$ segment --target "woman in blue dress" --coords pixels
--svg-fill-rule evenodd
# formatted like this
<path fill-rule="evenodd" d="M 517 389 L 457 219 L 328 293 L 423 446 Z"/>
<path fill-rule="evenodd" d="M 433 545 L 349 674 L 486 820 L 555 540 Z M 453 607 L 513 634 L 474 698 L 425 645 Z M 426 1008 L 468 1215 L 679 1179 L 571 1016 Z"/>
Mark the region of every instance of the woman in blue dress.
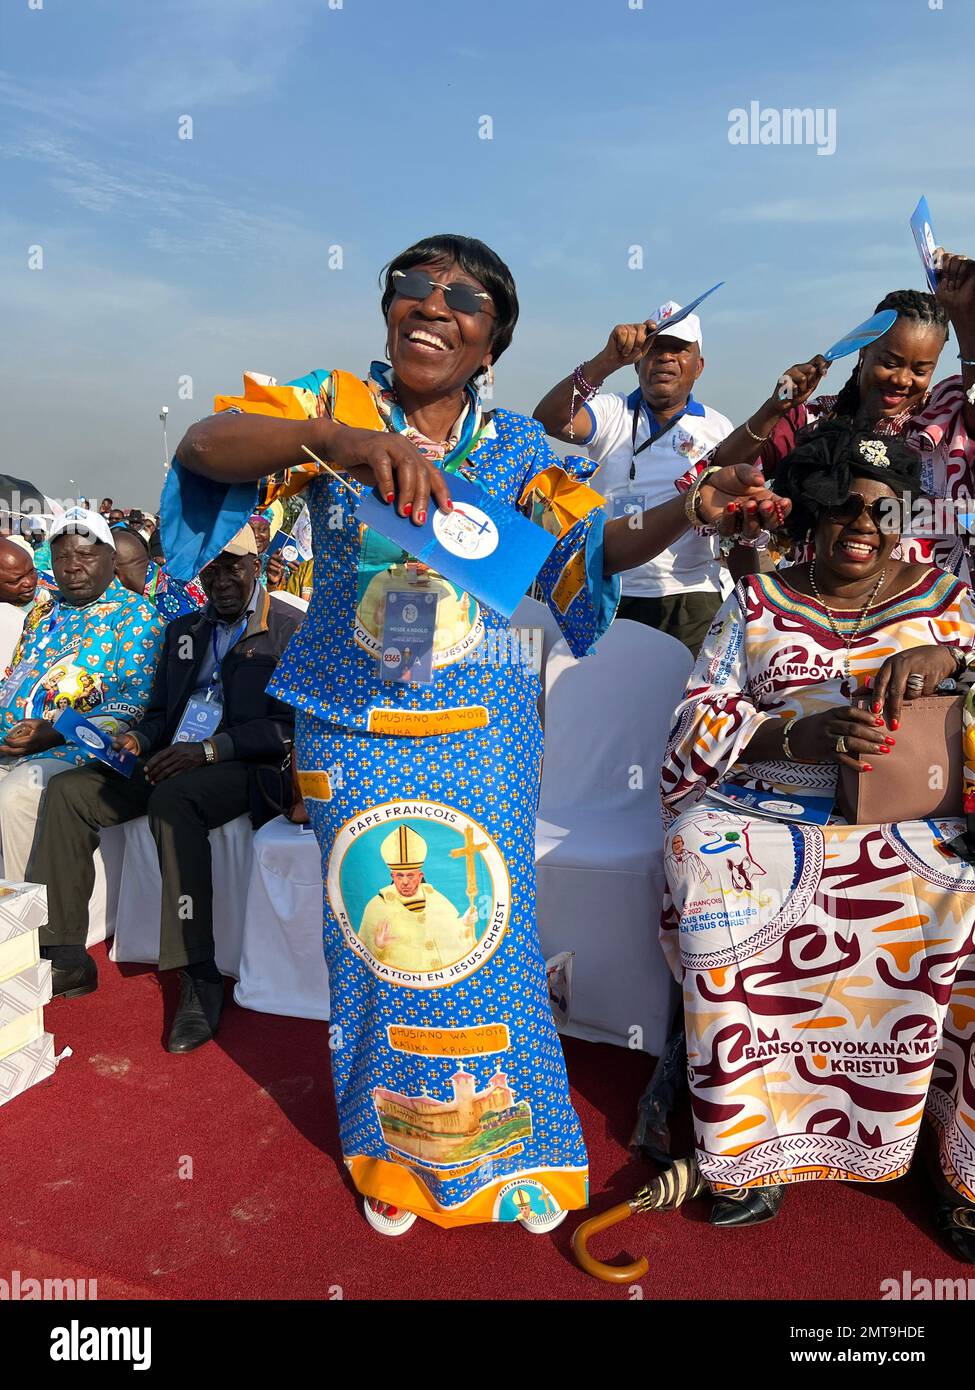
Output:
<path fill-rule="evenodd" d="M 559 535 L 537 581 L 576 656 L 585 655 L 612 620 L 619 598 L 618 574 L 668 545 L 690 523 L 682 497 L 644 514 L 641 525 L 606 520 L 598 494 L 584 487 L 589 461 L 557 457 L 537 422 L 505 410 L 482 411 L 478 384 L 510 342 L 518 311 L 513 277 L 493 251 L 471 238 L 439 235 L 410 247 L 387 266 L 383 299 L 388 363 L 374 363 L 366 383 L 343 371 L 319 371 L 280 387 L 269 377 L 245 377 L 245 398 L 218 398 L 219 413 L 193 426 L 179 445 L 162 506 L 165 549 L 174 573 L 194 574 L 250 514 L 260 478 L 262 503 L 306 485 L 314 537 L 315 587 L 307 618 L 276 668 L 272 692 L 295 707 L 298 780 L 323 858 L 325 950 L 332 992 L 332 1069 L 344 1158 L 372 1226 L 388 1235 L 404 1233 L 420 1215 L 443 1227 L 493 1220 L 516 1221 L 532 1232 L 548 1231 L 587 1201 L 587 1157 L 548 1000 L 546 973 L 535 926 L 534 837 L 542 746 L 537 712 L 538 680 L 530 667 L 512 660 L 507 620 L 356 521 L 356 502 L 373 486 L 395 510 L 422 526 L 431 507 L 451 517 L 450 474 L 458 471 Z M 727 470 L 700 488 L 697 518 L 711 521 L 731 495 L 764 498 L 752 470 Z M 433 653 L 396 646 L 387 625 L 393 612 L 419 624 Z"/>

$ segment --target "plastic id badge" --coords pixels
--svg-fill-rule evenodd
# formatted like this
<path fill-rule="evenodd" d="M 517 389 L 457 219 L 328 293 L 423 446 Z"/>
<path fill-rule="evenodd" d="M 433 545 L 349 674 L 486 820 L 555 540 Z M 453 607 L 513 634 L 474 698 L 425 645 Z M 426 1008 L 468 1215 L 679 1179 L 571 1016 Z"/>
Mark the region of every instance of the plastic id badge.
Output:
<path fill-rule="evenodd" d="M 392 590 L 387 594 L 383 627 L 380 661 L 383 681 L 413 684 L 430 684 L 433 680 L 433 652 L 439 596 L 434 592 L 419 587 L 405 590 Z"/>
<path fill-rule="evenodd" d="M 202 742 L 216 732 L 222 717 L 222 704 L 215 700 L 202 700 L 196 697 L 191 697 L 187 704 L 172 743 Z"/>
<path fill-rule="evenodd" d="M 18 664 L 0 684 L 0 707 L 7 708 L 12 704 L 24 683 L 34 675 L 38 667 L 38 660 L 33 657 L 25 660 Z"/>
<path fill-rule="evenodd" d="M 646 492 L 642 490 L 622 488 L 609 491 L 607 499 L 613 520 L 621 518 L 630 520 L 631 527 L 636 528 L 640 526 L 641 522 L 636 520 L 650 505 Z"/>

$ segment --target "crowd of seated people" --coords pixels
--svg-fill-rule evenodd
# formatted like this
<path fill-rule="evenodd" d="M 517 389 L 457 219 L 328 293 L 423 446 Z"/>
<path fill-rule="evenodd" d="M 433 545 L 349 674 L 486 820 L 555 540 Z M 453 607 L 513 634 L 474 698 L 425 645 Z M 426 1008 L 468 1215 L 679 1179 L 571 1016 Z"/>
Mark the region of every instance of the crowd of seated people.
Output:
<path fill-rule="evenodd" d="M 262 580 L 257 525 L 246 525 L 191 583 L 169 577 L 153 530 L 132 523 L 133 513 L 110 526 L 111 499 L 98 512 L 75 506 L 53 519 L 48 535 L 50 581 L 43 583 L 28 547 L 11 536 L 0 539 L 0 638 L 5 676 L 0 701 L 0 838 L 5 878 L 46 884 L 49 920 L 42 934 L 42 955 L 51 960 L 54 996 L 78 997 L 97 989 L 97 967 L 85 947 L 95 854 L 101 829 L 145 815 L 157 846 L 163 893 L 159 968 L 182 971 L 180 1003 L 167 1041 L 170 1052 L 190 1051 L 214 1036 L 224 997 L 214 958 L 209 830 L 249 813 L 255 828 L 290 804 L 293 711 L 265 693 L 274 666 L 303 615 L 299 609 L 273 600 Z M 112 749 L 131 758 L 131 771 L 124 777 L 57 722 L 66 711 L 78 715 L 109 738 Z"/>

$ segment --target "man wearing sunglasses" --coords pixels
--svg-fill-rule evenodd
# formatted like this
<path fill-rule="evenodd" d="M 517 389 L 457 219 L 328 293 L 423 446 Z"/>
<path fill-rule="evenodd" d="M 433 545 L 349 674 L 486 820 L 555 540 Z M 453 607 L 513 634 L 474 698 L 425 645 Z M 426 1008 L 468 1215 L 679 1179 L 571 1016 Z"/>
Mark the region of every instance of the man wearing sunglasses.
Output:
<path fill-rule="evenodd" d="M 600 467 L 591 482 L 606 498 L 609 516 L 631 518 L 635 526 L 645 510 L 673 499 L 675 479 L 733 431 L 729 419 L 694 398 L 692 389 L 703 371 L 701 320 L 694 313 L 669 327 L 667 320 L 677 315 L 681 306 L 668 300 L 645 322 L 616 325 L 603 350 L 558 384 L 537 404 L 534 414 L 549 434 L 565 443 L 582 446 Z M 716 540 L 689 529 L 652 560 L 622 574 L 622 599 L 617 616 L 646 623 L 681 639 L 695 655 L 722 600 Z M 627 365 L 635 366 L 639 385 L 630 393 L 604 393 L 599 389 L 609 376 Z"/>

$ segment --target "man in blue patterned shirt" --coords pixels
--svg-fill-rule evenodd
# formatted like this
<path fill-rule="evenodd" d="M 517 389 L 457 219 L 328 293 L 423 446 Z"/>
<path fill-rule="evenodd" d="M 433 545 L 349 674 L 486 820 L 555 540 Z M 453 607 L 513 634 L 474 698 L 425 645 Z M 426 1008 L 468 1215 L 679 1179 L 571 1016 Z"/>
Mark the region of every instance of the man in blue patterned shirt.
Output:
<path fill-rule="evenodd" d="M 151 604 L 134 595 L 114 578 L 115 546 L 108 524 L 96 513 L 73 507 L 54 522 L 51 533 L 52 566 L 57 587 L 50 604 L 36 606 L 30 613 L 0 691 L 0 835 L 6 879 L 24 880 L 48 781 L 58 773 L 89 761 L 93 755 L 76 744 L 68 744 L 53 724 L 65 708 L 74 709 L 110 733 L 121 733 L 139 720 L 147 704 L 162 643 L 164 623 Z"/>

